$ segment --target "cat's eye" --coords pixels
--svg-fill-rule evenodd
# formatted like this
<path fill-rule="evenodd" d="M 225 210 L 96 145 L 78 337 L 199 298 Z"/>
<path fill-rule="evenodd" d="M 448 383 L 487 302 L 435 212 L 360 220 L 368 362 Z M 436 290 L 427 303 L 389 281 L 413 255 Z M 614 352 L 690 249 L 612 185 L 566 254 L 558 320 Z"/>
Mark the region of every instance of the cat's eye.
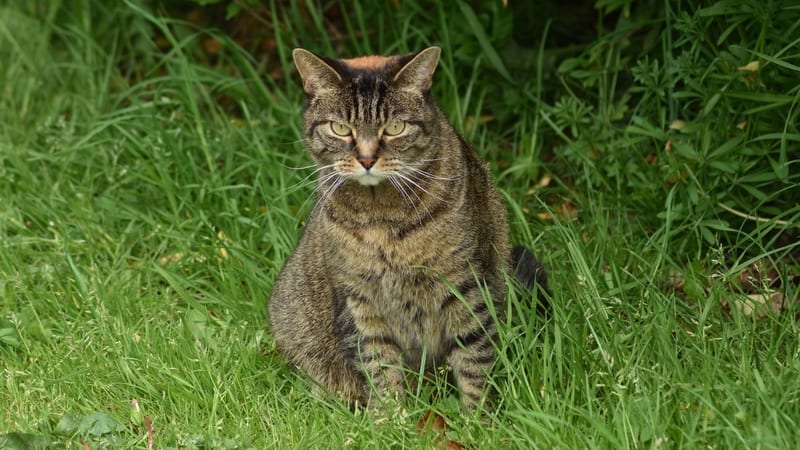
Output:
<path fill-rule="evenodd" d="M 400 120 L 390 120 L 386 125 L 383 130 L 383 134 L 387 136 L 394 136 L 398 135 L 404 131 L 406 125 L 404 121 Z"/>
<path fill-rule="evenodd" d="M 344 123 L 335 121 L 330 121 L 330 127 L 334 134 L 341 136 L 348 136 L 352 134 L 351 128 Z"/>

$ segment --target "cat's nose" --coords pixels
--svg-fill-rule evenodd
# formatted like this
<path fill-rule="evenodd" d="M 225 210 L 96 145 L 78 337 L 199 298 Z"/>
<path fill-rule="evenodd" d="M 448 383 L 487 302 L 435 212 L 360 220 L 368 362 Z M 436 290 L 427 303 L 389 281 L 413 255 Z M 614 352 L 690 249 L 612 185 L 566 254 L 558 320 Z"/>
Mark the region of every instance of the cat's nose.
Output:
<path fill-rule="evenodd" d="M 366 136 L 361 136 L 357 139 L 356 146 L 356 159 L 366 170 L 370 170 L 376 163 L 378 159 L 379 147 L 377 139 Z"/>
<path fill-rule="evenodd" d="M 357 161 L 367 170 L 371 169 L 377 161 L 377 155 L 357 155 Z"/>

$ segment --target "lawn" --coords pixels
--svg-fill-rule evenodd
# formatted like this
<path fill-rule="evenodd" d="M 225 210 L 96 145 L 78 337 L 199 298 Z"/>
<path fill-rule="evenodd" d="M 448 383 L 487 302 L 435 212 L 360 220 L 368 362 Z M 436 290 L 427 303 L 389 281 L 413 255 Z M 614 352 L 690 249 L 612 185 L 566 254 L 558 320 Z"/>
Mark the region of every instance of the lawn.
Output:
<path fill-rule="evenodd" d="M 540 11 L 522 2 L 325 2 L 221 2 L 204 8 L 193 2 L 84 1 L 2 2 L 0 14 L 0 448 L 23 449 L 487 448 L 800 448 L 800 242 L 800 8 L 778 2 L 662 2 L 596 1 L 575 8 L 542 2 Z M 446 114 L 489 164 L 507 200 L 515 242 L 531 247 L 548 270 L 552 292 L 549 312 L 539 313 L 532 298 L 510 295 L 493 383 L 497 393 L 493 411 L 474 415 L 460 410 L 457 395 L 439 376 L 411 390 L 404 408 L 384 423 L 312 392 L 312 386 L 277 353 L 265 314 L 272 284 L 297 240 L 314 196 L 313 166 L 301 138 L 302 85 L 291 64 L 290 50 L 298 45 L 328 56 L 410 52 L 435 44 L 444 49 L 433 92 Z M 446 422 L 418 426 L 431 410 Z"/>

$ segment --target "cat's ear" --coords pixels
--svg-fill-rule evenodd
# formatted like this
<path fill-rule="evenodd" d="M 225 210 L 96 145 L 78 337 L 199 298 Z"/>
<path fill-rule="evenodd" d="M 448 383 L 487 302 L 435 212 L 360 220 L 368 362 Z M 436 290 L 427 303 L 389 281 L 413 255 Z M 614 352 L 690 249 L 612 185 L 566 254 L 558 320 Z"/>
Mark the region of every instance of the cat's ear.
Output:
<path fill-rule="evenodd" d="M 429 90 L 432 84 L 433 75 L 440 58 L 441 51 L 440 47 L 433 46 L 423 50 L 418 53 L 407 63 L 401 68 L 394 78 L 394 83 L 403 89 L 425 92 Z"/>
<path fill-rule="evenodd" d="M 320 58 L 305 49 L 295 48 L 292 53 L 295 65 L 303 81 L 303 86 L 306 93 L 310 95 L 317 95 L 321 92 L 332 88 L 342 82 L 342 78 L 333 68 Z"/>

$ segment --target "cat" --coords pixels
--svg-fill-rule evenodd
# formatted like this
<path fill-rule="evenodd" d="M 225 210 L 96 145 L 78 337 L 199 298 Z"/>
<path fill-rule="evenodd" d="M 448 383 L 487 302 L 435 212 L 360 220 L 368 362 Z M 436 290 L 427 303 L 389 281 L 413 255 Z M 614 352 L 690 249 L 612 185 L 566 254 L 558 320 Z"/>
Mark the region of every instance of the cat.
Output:
<path fill-rule="evenodd" d="M 376 408 L 385 400 L 403 397 L 406 368 L 413 371 L 448 364 L 464 405 L 471 410 L 484 403 L 488 372 L 494 363 L 498 331 L 492 313 L 501 313 L 506 295 L 505 273 L 515 264 L 518 279 L 529 286 L 547 284 L 540 264 L 525 247 L 511 248 L 506 209 L 484 162 L 454 129 L 435 102 L 430 90 L 442 50 L 432 46 L 414 54 L 336 59 L 320 56 L 303 49 L 295 49 L 292 56 L 307 95 L 303 116 L 305 142 L 318 167 L 317 200 L 299 242 L 276 280 L 268 307 L 271 327 L 278 348 L 290 362 L 313 378 L 318 384 L 350 404 Z"/>

